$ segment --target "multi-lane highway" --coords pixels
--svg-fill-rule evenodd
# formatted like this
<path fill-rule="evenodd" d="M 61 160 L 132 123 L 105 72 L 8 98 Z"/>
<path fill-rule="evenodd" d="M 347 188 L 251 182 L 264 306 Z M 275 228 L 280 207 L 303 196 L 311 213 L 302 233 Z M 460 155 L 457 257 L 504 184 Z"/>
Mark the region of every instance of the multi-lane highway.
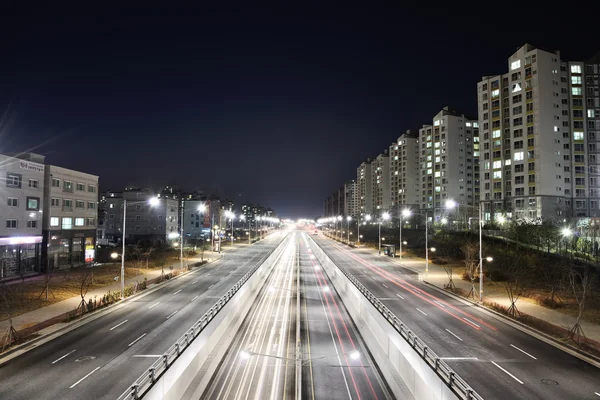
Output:
<path fill-rule="evenodd" d="M 0 399 L 22 400 L 51 398 L 70 399 L 115 399 L 133 382 L 228 290 L 251 268 L 265 258 L 280 244 L 284 237 L 285 233 L 275 233 L 263 241 L 226 252 L 223 258 L 170 282 L 158 290 L 129 302 L 122 307 L 0 365 Z"/>
<path fill-rule="evenodd" d="M 237 335 L 203 397 L 209 399 L 276 399 L 295 398 L 296 384 L 296 365 L 300 364 L 302 372 L 302 399 L 390 399 L 387 389 L 342 304 L 305 242 L 307 238 L 305 233 L 296 232 L 288 239 L 287 246 Z M 296 341 L 299 332 L 301 343 L 300 352 L 296 353 Z M 300 307 L 297 306 L 298 282 L 300 282 Z"/>
<path fill-rule="evenodd" d="M 386 258 L 365 250 L 351 249 L 326 238 L 313 236 L 316 241 L 333 261 L 350 272 L 433 350 L 441 357 L 473 388 L 486 399 L 600 399 L 600 369 L 525 333 L 477 309 L 442 293 L 417 280 L 416 273 Z"/>

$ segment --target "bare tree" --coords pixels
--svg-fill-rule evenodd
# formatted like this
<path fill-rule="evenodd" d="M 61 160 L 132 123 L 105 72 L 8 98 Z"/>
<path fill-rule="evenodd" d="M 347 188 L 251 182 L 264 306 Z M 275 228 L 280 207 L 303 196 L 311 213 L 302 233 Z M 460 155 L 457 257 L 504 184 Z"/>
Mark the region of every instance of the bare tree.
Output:
<path fill-rule="evenodd" d="M 504 281 L 504 285 L 510 305 L 507 311 L 510 316 L 515 317 L 520 316 L 520 313 L 516 305 L 517 300 L 526 293 L 526 278 L 529 266 L 527 264 L 522 258 L 520 254 L 515 252 L 512 252 L 507 255 L 504 271 L 506 274 L 507 279 Z"/>
<path fill-rule="evenodd" d="M 590 276 L 588 268 L 584 268 L 583 273 L 575 269 L 571 269 L 568 274 L 569 284 L 578 306 L 578 313 L 575 324 L 570 329 L 567 338 L 574 340 L 580 347 L 581 344 L 581 337 L 585 338 L 583 330 L 580 324 L 580 320 L 585 306 L 585 301 L 589 294 L 589 289 L 591 288 L 594 278 Z"/>
<path fill-rule="evenodd" d="M 479 261 L 478 254 L 479 250 L 477 244 L 473 242 L 468 242 L 460 246 L 464 256 L 463 262 L 465 265 L 465 273 L 471 282 L 471 289 L 468 294 L 466 298 L 471 297 L 475 298 L 475 284 L 479 277 Z M 450 282 L 453 285 L 450 272 Z"/>
<path fill-rule="evenodd" d="M 14 290 L 10 286 L 12 285 L 8 285 L 0 283 L 0 299 L 1 299 L 5 309 L 8 316 L 9 325 L 7 329 L 4 331 L 0 337 L 0 341 L 2 345 L 1 351 L 4 351 L 5 348 L 11 345 L 11 344 L 20 340 L 20 336 L 14 327 L 12 317 L 13 306 L 12 302 L 16 300 L 16 296 Z"/>
<path fill-rule="evenodd" d="M 86 306 L 85 297 L 93 280 L 93 273 L 89 274 L 84 270 L 81 276 L 80 287 L 80 291 L 81 301 L 75 311 L 75 314 L 80 313 L 80 315 L 84 314 L 86 310 Z"/>
<path fill-rule="evenodd" d="M 148 247 L 143 251 L 142 255 L 145 261 L 146 269 L 150 268 L 149 267 L 149 259 L 156 249 L 153 247 Z"/>
<path fill-rule="evenodd" d="M 444 270 L 446 273 L 448 278 L 448 282 L 444 286 L 445 289 L 452 291 L 454 291 L 456 287 L 455 286 L 453 280 L 453 271 L 454 267 L 452 263 L 447 263 L 443 265 Z"/>
<path fill-rule="evenodd" d="M 539 269 L 542 284 L 550 291 L 547 298 L 548 305 L 555 306 L 562 304 L 562 300 L 559 293 L 563 286 L 567 273 L 567 269 L 559 262 L 553 262 L 547 258 L 546 260 L 542 260 L 542 264 Z"/>
<path fill-rule="evenodd" d="M 53 298 L 55 298 L 55 296 L 50 286 L 50 281 L 52 280 L 54 273 L 55 269 L 53 264 L 52 266 L 49 266 L 49 271 L 45 274 L 44 279 L 44 286 L 38 297 L 39 300 L 42 296 L 45 296 L 45 301 L 49 301 L 49 293 L 52 294 Z"/>

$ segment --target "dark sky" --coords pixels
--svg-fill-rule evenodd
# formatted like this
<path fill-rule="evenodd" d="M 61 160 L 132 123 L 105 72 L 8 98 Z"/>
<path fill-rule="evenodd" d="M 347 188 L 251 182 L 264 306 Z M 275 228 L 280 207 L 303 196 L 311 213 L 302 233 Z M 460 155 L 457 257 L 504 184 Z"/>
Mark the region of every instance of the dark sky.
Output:
<path fill-rule="evenodd" d="M 364 158 L 376 156 L 405 130 L 427 124 L 445 104 L 476 116 L 476 83 L 482 75 L 506 72 L 506 58 L 526 41 L 547 50 L 560 49 L 564 59 L 589 59 L 600 47 L 598 24 L 565 14 L 564 8 L 552 12 L 551 3 L 539 10 L 516 7 L 509 12 L 479 8 L 419 9 L 415 7 L 377 8 L 319 6 L 250 8 L 228 3 L 228 9 L 120 9 L 69 15 L 74 10 L 36 9 L 34 15 L 12 15 L 4 10 L 0 22 L 0 106 L 4 113 L 0 134 L 0 153 L 31 149 L 47 156 L 47 162 L 100 175 L 102 189 L 117 190 L 128 184 L 159 188 L 169 183 L 190 190 L 203 189 L 243 195 L 243 199 L 271 206 L 283 217 L 319 216 L 324 198 L 346 180 L 354 177 L 356 167 Z M 598 15 L 598 8 L 583 7 L 588 16 Z"/>

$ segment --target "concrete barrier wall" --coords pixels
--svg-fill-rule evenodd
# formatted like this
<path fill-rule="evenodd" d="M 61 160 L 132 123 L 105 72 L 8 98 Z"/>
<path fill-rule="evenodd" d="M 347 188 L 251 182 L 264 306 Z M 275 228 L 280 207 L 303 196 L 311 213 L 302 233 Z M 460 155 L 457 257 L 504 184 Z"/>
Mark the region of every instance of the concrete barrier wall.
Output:
<path fill-rule="evenodd" d="M 467 390 L 459 396 L 448 385 L 430 364 L 425 360 L 384 316 L 379 308 L 374 305 L 340 269 L 335 265 L 314 240 L 311 240 L 311 247 L 315 255 L 322 265 L 352 318 L 396 398 L 403 398 L 403 392 L 401 388 L 406 385 L 417 400 L 448 400 L 472 398 L 476 399 L 481 398 Z"/>
<path fill-rule="evenodd" d="M 197 394 L 204 391 L 220 362 L 223 355 L 231 343 L 244 319 L 255 300 L 287 241 L 287 238 L 265 261 L 202 331 L 195 339 L 144 395 L 143 399 L 154 400 L 162 399 L 173 400 L 178 400 L 186 396 L 186 391 Z M 212 354 L 218 343 L 219 347 L 217 355 Z M 203 373 L 198 382 L 197 376 L 200 372 Z M 192 381 L 196 387 L 191 388 Z"/>

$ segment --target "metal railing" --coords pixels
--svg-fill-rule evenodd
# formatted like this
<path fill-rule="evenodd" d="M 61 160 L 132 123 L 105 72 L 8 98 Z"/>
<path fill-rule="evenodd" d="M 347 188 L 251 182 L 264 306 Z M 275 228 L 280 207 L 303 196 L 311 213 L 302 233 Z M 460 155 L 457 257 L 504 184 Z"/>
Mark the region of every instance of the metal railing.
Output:
<path fill-rule="evenodd" d="M 255 272 L 272 258 L 276 258 L 283 248 L 283 240 L 275 249 L 265 256 L 250 270 L 225 294 L 187 331 L 156 361 L 117 399 L 119 400 L 132 399 L 136 400 L 142 397 L 187 348 L 192 342 L 215 317 L 218 313 L 251 277 Z"/>
<path fill-rule="evenodd" d="M 339 269 L 350 281 L 369 301 L 419 355 L 436 373 L 455 394 L 461 398 L 467 400 L 483 400 L 483 398 L 476 392 L 443 360 L 419 338 L 377 298 L 347 270 L 333 262 L 321 247 L 313 239 L 313 242 L 318 250 L 317 255 L 322 258 L 321 263 L 328 263 Z"/>

